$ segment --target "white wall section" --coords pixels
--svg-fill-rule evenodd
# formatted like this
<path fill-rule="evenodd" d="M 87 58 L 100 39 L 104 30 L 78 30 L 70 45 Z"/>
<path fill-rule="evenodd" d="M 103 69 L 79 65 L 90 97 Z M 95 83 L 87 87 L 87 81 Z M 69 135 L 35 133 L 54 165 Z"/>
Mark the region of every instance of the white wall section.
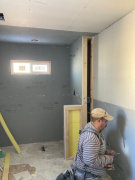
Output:
<path fill-rule="evenodd" d="M 135 110 L 135 10 L 105 30 L 95 37 L 94 46 L 94 99 L 106 102 L 127 108 Z"/>

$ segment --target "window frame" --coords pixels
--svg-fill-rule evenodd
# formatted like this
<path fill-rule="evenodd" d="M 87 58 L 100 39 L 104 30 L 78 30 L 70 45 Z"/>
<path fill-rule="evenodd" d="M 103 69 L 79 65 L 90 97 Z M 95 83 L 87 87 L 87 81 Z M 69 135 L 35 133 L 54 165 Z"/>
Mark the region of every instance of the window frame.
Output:
<path fill-rule="evenodd" d="M 51 61 L 40 61 L 26 60 L 12 60 L 10 61 L 11 63 L 11 75 L 51 75 Z M 30 64 L 31 72 L 29 73 L 15 72 L 14 73 L 13 66 L 14 63 L 29 63 Z M 39 72 L 41 71 L 37 72 L 39 71 L 34 72 L 32 69 L 33 65 L 45 65 L 43 64 L 47 64 L 48 68 L 48 71 L 46 72 Z"/>

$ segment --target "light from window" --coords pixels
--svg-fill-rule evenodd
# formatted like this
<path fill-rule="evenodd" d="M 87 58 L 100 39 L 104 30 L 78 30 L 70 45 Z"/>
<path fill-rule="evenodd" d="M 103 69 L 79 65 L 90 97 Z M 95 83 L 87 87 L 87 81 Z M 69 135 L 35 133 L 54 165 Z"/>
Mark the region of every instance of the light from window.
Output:
<path fill-rule="evenodd" d="M 28 63 L 13 63 L 13 72 L 16 73 L 21 73 L 19 72 L 24 73 L 30 73 L 31 71 L 31 66 L 30 65 L 32 64 Z"/>
<path fill-rule="evenodd" d="M 25 61 L 11 60 L 11 74 L 36 74 L 34 75 L 45 74 L 47 75 L 51 74 L 51 62 L 49 61 Z"/>
<path fill-rule="evenodd" d="M 47 65 L 33 65 L 33 69 L 34 73 L 35 71 L 39 72 L 37 71 L 42 72 L 47 72 Z"/>

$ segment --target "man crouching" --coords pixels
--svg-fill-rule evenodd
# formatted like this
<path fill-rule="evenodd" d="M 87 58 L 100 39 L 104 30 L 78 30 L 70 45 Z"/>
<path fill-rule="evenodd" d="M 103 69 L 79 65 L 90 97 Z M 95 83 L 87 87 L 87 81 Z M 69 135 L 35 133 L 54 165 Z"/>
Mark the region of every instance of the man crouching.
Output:
<path fill-rule="evenodd" d="M 101 133 L 103 129 L 107 126 L 108 122 L 114 119 L 113 117 L 109 115 L 106 111 L 100 108 L 97 108 L 92 110 L 91 114 L 92 118 L 92 121 L 87 124 L 82 131 L 81 130 L 80 137 L 78 143 L 77 155 L 74 159 L 73 164 L 73 169 L 75 173 L 75 176 L 76 180 L 101 180 L 101 176 L 105 175 L 106 169 L 106 165 L 108 164 L 112 164 L 114 156 L 106 155 L 106 143 L 103 134 Z"/>

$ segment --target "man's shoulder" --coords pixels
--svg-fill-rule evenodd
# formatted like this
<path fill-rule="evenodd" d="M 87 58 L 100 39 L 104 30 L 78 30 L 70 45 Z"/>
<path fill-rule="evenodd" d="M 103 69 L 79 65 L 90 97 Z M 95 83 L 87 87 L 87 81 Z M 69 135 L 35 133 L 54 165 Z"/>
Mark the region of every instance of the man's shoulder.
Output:
<path fill-rule="evenodd" d="M 89 131 L 87 130 L 81 134 L 80 139 L 84 139 L 85 144 L 87 141 L 92 141 L 90 142 L 94 141 L 99 142 L 99 139 L 96 134 L 92 131 Z"/>
<path fill-rule="evenodd" d="M 87 123 L 84 127 L 84 128 L 89 127 L 91 127 L 91 122 Z"/>
<path fill-rule="evenodd" d="M 89 123 L 87 123 L 85 127 L 84 127 L 82 131 L 84 132 L 81 134 L 81 139 L 85 139 L 84 140 L 85 143 L 89 141 L 94 142 L 92 141 L 99 143 L 99 140 L 98 133 L 95 129 L 95 127 L 94 129 L 92 125 L 89 121 Z"/>

